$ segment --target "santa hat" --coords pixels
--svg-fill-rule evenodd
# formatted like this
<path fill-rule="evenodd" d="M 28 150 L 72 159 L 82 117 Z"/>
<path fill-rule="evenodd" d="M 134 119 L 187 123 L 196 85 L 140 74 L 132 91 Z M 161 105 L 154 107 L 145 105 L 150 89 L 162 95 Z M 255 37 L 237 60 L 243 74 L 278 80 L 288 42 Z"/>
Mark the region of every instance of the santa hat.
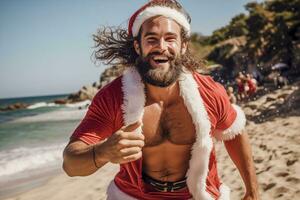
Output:
<path fill-rule="evenodd" d="M 143 6 L 132 15 L 129 21 L 128 27 L 128 31 L 129 35 L 135 37 L 137 36 L 142 25 L 146 20 L 155 16 L 162 16 L 173 19 L 175 21 L 182 26 L 189 36 L 190 34 L 190 20 L 188 16 L 184 14 L 173 8 L 168 7 L 159 5 L 155 6 L 151 6 L 151 3 L 159 2 L 163 0 L 153 0 Z"/>

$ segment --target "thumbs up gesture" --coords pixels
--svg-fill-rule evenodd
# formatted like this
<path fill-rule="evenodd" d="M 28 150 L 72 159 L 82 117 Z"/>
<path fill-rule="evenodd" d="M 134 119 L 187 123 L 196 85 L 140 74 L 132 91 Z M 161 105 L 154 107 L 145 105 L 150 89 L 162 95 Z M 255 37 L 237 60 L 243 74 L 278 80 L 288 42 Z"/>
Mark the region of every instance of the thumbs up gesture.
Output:
<path fill-rule="evenodd" d="M 104 159 L 105 157 L 107 161 L 120 164 L 129 162 L 134 161 L 138 159 L 142 156 L 142 148 L 144 145 L 144 135 L 142 134 L 138 134 L 134 131 L 141 126 L 141 122 L 139 121 L 124 127 L 123 127 L 115 133 L 109 138 L 101 145 L 102 151 L 101 149 L 102 156 Z"/>

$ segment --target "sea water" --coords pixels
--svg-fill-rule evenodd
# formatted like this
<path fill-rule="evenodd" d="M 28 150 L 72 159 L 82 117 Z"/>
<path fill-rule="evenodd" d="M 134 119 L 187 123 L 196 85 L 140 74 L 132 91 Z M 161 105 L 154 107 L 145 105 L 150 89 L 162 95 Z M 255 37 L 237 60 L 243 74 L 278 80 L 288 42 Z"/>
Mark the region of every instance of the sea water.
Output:
<path fill-rule="evenodd" d="M 56 95 L 54 96 L 31 97 L 8 99 L 0 99 L 0 107 L 4 107 L 10 104 L 20 102 L 30 104 L 28 108 L 20 110 L 0 112 L 0 197 L 9 190 L 13 190 L 12 186 L 16 186 L 26 180 L 32 180 L 54 170 L 61 169 L 63 156 L 62 156 L 63 150 L 69 140 L 69 138 L 76 127 L 84 116 L 86 111 L 86 106 L 90 103 L 89 101 L 73 104 L 60 105 L 53 103 L 53 100 L 64 98 L 68 95 Z"/>

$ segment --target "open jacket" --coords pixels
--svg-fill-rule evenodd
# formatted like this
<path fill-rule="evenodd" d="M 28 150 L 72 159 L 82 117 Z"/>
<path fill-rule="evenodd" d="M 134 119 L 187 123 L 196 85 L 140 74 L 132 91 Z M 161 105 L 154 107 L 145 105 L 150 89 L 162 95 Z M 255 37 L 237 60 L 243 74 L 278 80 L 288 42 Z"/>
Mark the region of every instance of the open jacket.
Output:
<path fill-rule="evenodd" d="M 175 192 L 146 191 L 142 177 L 142 158 L 136 161 L 120 165 L 120 170 L 114 180 L 118 188 L 125 193 L 135 198 L 151 200 L 156 199 L 182 199 L 209 200 L 215 199 L 226 200 L 230 199 L 230 190 L 218 177 L 213 138 L 217 140 L 229 140 L 234 138 L 244 128 L 246 121 L 243 111 L 237 105 L 231 105 L 225 90 L 220 84 L 215 82 L 211 77 L 196 73 L 185 72 L 179 77 L 180 94 L 184 100 L 185 105 L 192 118 L 195 128 L 196 140 L 191 149 L 191 158 L 189 162 L 189 168 L 186 174 L 187 180 L 187 189 Z M 126 71 L 123 75 L 101 89 L 94 98 L 88 110 L 86 115 L 72 135 L 72 137 L 83 141 L 88 144 L 94 144 L 110 136 L 124 125 L 128 125 L 142 119 L 144 111 L 145 99 L 145 88 L 140 76 L 133 66 Z M 142 133 L 142 127 L 137 132 Z"/>

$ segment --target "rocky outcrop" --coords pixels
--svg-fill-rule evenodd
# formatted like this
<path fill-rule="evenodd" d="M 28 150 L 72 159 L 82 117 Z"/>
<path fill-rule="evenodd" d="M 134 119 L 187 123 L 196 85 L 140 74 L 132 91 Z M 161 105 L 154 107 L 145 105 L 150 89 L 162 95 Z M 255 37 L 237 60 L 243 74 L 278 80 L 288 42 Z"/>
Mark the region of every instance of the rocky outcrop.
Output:
<path fill-rule="evenodd" d="M 95 82 L 91 85 L 88 85 L 84 86 L 76 93 L 69 95 L 68 99 L 64 102 L 67 103 L 73 103 L 88 100 L 93 100 L 91 99 L 95 96 L 99 89 L 100 89 L 106 85 L 111 82 L 116 78 L 121 75 L 124 70 L 124 68 L 120 66 L 112 66 L 104 71 L 101 75 L 99 81 Z"/>
<path fill-rule="evenodd" d="M 97 92 L 99 88 L 98 87 L 94 87 L 91 85 L 87 85 L 89 86 L 83 86 L 77 93 L 71 94 L 68 98 L 68 103 L 72 103 L 86 100 L 90 100 L 94 97 Z"/>
<path fill-rule="evenodd" d="M 11 111 L 15 110 L 24 109 L 28 107 L 29 105 L 25 103 L 14 103 L 16 104 L 12 104 L 2 108 L 0 108 L 0 111 Z"/>
<path fill-rule="evenodd" d="M 206 58 L 207 60 L 211 60 L 224 66 L 225 67 L 221 69 L 220 76 L 227 80 L 229 79 L 229 80 L 233 78 L 238 72 L 245 70 L 243 67 L 248 66 L 248 62 L 247 57 L 241 50 L 245 46 L 246 42 L 246 38 L 243 36 L 239 37 L 233 38 L 223 41 L 216 45 Z"/>
<path fill-rule="evenodd" d="M 92 100 L 93 98 L 99 90 L 100 89 L 106 85 L 111 82 L 116 78 L 121 75 L 124 70 L 124 68 L 120 66 L 112 66 L 104 71 L 101 75 L 99 81 L 95 82 L 92 84 L 83 86 L 78 92 L 71 94 L 65 99 L 57 99 L 52 102 L 58 105 L 73 104 L 79 102 L 83 102 L 87 100 Z M 11 111 L 20 109 L 24 109 L 31 105 L 23 103 L 14 103 L 16 104 L 12 104 L 5 107 L 0 107 L 0 111 Z M 80 106 L 79 108 L 83 108 L 87 106 L 85 104 L 84 106 Z"/>
<path fill-rule="evenodd" d="M 66 99 L 58 99 L 54 101 L 54 103 L 60 105 L 67 104 L 68 102 L 68 100 Z"/>
<path fill-rule="evenodd" d="M 104 87 L 104 86 L 112 81 L 116 78 L 120 76 L 123 72 L 125 68 L 121 66 L 113 66 L 107 69 L 101 74 L 100 78 L 99 82 L 100 80 L 100 88 Z"/>

